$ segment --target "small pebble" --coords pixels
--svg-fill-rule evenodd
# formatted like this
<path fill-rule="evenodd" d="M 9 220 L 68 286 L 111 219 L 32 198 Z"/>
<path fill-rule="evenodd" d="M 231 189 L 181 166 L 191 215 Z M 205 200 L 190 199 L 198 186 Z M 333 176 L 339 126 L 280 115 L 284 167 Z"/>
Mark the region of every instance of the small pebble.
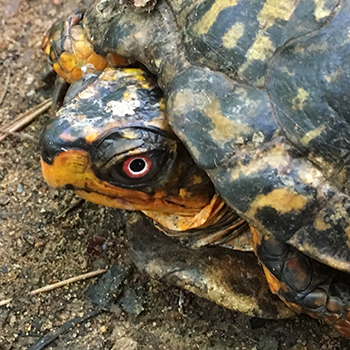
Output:
<path fill-rule="evenodd" d="M 6 205 L 10 202 L 10 198 L 8 196 L 4 195 L 0 195 L 0 206 L 4 206 Z"/>

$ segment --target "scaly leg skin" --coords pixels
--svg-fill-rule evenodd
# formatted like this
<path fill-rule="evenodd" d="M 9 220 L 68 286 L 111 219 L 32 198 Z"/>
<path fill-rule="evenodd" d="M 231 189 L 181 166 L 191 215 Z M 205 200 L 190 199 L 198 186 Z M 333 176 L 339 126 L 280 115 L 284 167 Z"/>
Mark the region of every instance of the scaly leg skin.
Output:
<path fill-rule="evenodd" d="M 265 236 L 261 236 L 258 231 L 252 228 L 253 240 L 256 253 L 264 268 L 265 274 L 271 290 L 273 293 L 278 295 L 293 311 L 306 313 L 312 317 L 317 318 L 333 326 L 343 335 L 350 336 L 350 276 L 343 272 L 334 269 L 306 256 L 288 244 L 278 241 L 273 238 Z"/>
<path fill-rule="evenodd" d="M 92 73 L 96 74 L 102 71 L 108 66 L 118 66 L 123 67 L 129 65 L 132 61 L 115 54 L 106 54 L 95 45 L 95 47 L 87 38 L 82 25 L 82 20 L 84 16 L 85 10 L 76 10 L 64 21 L 57 22 L 49 29 L 42 42 L 42 49 L 47 54 L 49 63 L 59 76 L 53 97 L 53 102 L 56 107 L 62 104 L 65 91 L 67 91 L 67 85 L 63 82 L 70 84 L 78 80 L 85 74 Z"/>

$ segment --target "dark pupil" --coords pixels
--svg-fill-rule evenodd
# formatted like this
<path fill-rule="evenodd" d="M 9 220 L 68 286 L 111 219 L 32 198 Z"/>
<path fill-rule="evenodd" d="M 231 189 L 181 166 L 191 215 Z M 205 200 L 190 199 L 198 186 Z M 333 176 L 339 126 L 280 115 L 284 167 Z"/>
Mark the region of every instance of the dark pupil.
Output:
<path fill-rule="evenodd" d="M 139 158 L 132 161 L 131 162 L 129 166 L 130 170 L 135 173 L 140 172 L 143 170 L 144 170 L 146 164 L 144 160 Z"/>

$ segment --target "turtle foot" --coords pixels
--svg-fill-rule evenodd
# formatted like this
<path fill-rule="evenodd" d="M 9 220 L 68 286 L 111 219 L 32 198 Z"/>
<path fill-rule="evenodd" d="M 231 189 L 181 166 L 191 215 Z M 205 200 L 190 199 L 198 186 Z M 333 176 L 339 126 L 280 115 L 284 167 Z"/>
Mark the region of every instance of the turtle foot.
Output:
<path fill-rule="evenodd" d="M 292 309 L 297 312 L 302 312 L 321 320 L 333 326 L 343 335 L 350 336 L 350 277 L 345 273 L 334 269 L 315 260 L 310 258 L 287 244 L 278 241 L 272 238 L 263 237 L 261 241 L 257 243 L 256 251 L 259 258 L 263 264 L 266 276 L 270 286 L 271 291 L 276 294 Z"/>

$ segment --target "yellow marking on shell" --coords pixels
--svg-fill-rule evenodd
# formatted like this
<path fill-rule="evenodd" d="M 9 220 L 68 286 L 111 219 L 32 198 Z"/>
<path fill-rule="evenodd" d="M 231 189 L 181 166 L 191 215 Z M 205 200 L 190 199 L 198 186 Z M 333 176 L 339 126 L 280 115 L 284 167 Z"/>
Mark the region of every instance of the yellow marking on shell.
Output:
<path fill-rule="evenodd" d="M 297 53 L 299 53 L 303 54 L 305 51 L 305 47 L 302 45 L 298 43 L 298 45 L 297 43 L 294 47 L 294 51 Z"/>
<path fill-rule="evenodd" d="M 187 190 L 185 188 L 181 188 L 179 191 L 179 195 L 182 199 L 183 198 L 187 195 Z"/>
<path fill-rule="evenodd" d="M 326 128 L 326 126 L 325 125 L 321 125 L 315 129 L 309 131 L 302 137 L 301 141 L 304 145 L 308 145 L 313 139 L 321 135 L 321 134 Z"/>
<path fill-rule="evenodd" d="M 278 212 L 282 214 L 290 213 L 294 211 L 299 211 L 306 205 L 307 201 L 307 197 L 301 195 L 296 192 L 291 190 L 288 188 L 279 188 L 274 190 L 267 194 L 262 194 L 257 196 L 255 200 L 253 201 L 247 214 L 250 217 L 254 217 L 257 211 L 262 208 L 267 207 L 273 208 Z"/>
<path fill-rule="evenodd" d="M 343 72 L 340 68 L 338 69 L 337 70 L 333 72 L 329 75 L 325 77 L 328 83 L 335 82 L 340 78 L 343 76 Z"/>
<path fill-rule="evenodd" d="M 239 22 L 235 22 L 232 26 L 224 35 L 222 38 L 222 42 L 224 47 L 228 49 L 232 49 L 236 46 L 237 42 L 242 36 L 244 33 L 244 24 Z"/>
<path fill-rule="evenodd" d="M 321 43 L 314 43 L 307 46 L 307 51 L 310 52 L 314 52 L 312 51 L 319 52 L 323 52 L 328 50 L 329 48 L 328 44 L 325 42 Z"/>
<path fill-rule="evenodd" d="M 266 35 L 262 34 L 258 34 L 258 35 L 254 43 L 249 49 L 247 52 L 247 61 L 249 62 L 255 60 L 261 60 L 263 61 L 267 59 L 265 58 L 271 57 L 274 51 L 275 51 L 275 47 L 273 43 L 270 38 Z"/>
<path fill-rule="evenodd" d="M 293 110 L 302 110 L 304 107 L 306 102 L 309 95 L 309 93 L 305 90 L 302 88 L 298 88 L 297 95 L 291 100 L 292 102 L 292 106 Z"/>
<path fill-rule="evenodd" d="M 231 139 L 244 133 L 249 133 L 251 129 L 248 125 L 244 124 L 240 124 L 234 121 L 228 119 L 227 116 L 224 116 L 219 109 L 220 105 L 219 101 L 217 99 L 213 99 L 211 102 L 204 110 L 206 114 L 211 120 L 214 125 L 214 129 L 210 130 L 210 134 L 213 139 L 217 141 L 222 140 L 226 141 Z"/>
<path fill-rule="evenodd" d="M 289 71 L 289 70 L 286 66 L 282 66 L 280 69 L 280 72 L 283 73 L 284 73 L 290 76 L 294 76 L 296 74 L 293 72 Z"/>
<path fill-rule="evenodd" d="M 246 57 L 246 62 L 240 67 L 239 72 L 242 73 L 251 63 L 253 61 L 257 60 L 264 61 L 272 56 L 276 49 L 275 45 L 271 40 L 269 36 L 268 36 L 262 32 L 259 32 L 254 42 L 247 52 Z"/>
<path fill-rule="evenodd" d="M 192 185 L 193 183 L 194 185 L 202 183 L 203 179 L 201 176 L 196 175 L 192 175 L 191 178 Z"/>
<path fill-rule="evenodd" d="M 153 117 L 152 120 L 147 123 L 149 126 L 153 126 L 162 130 L 171 132 L 170 126 L 169 126 L 167 117 L 162 112 L 157 116 Z"/>
<path fill-rule="evenodd" d="M 263 28 L 265 30 L 270 27 L 275 23 L 276 19 L 280 19 L 288 21 L 294 12 L 300 0 L 289 0 L 285 1 L 277 0 L 266 0 L 265 4 L 259 13 L 257 17 L 258 22 Z"/>
<path fill-rule="evenodd" d="M 206 12 L 200 20 L 194 27 L 194 31 L 196 31 L 199 35 L 203 35 L 207 33 L 217 18 L 221 11 L 225 9 L 226 8 L 235 6 L 239 1 L 240 0 L 216 0 L 213 4 L 211 8 Z"/>
<path fill-rule="evenodd" d="M 314 223 L 314 227 L 319 231 L 325 231 L 331 228 L 331 225 L 328 223 L 324 222 L 324 214 L 325 213 L 321 212 L 315 217 Z"/>
<path fill-rule="evenodd" d="M 231 170 L 230 181 L 232 182 L 241 176 L 249 176 L 267 167 L 275 168 L 279 171 L 281 169 L 285 169 L 289 168 L 292 160 L 286 151 L 282 144 L 277 143 L 274 147 L 266 151 L 256 151 L 252 159 L 248 164 L 243 164 L 241 161 L 237 160 L 237 166 Z"/>
<path fill-rule="evenodd" d="M 324 18 L 330 15 L 331 11 L 331 9 L 324 8 L 326 1 L 324 0 L 315 0 L 315 9 L 314 14 L 317 21 L 319 21 Z"/>
<path fill-rule="evenodd" d="M 303 239 L 302 244 L 300 244 L 300 238 L 297 234 L 295 238 L 294 236 L 286 242 L 293 246 L 306 255 L 311 256 L 315 259 L 325 264 L 338 270 L 344 271 L 348 272 L 350 269 L 350 265 L 349 261 L 341 261 L 339 258 L 331 256 L 327 252 L 325 253 L 312 243 L 309 243 Z M 350 225 L 345 229 L 348 239 L 348 245 L 350 245 Z"/>

